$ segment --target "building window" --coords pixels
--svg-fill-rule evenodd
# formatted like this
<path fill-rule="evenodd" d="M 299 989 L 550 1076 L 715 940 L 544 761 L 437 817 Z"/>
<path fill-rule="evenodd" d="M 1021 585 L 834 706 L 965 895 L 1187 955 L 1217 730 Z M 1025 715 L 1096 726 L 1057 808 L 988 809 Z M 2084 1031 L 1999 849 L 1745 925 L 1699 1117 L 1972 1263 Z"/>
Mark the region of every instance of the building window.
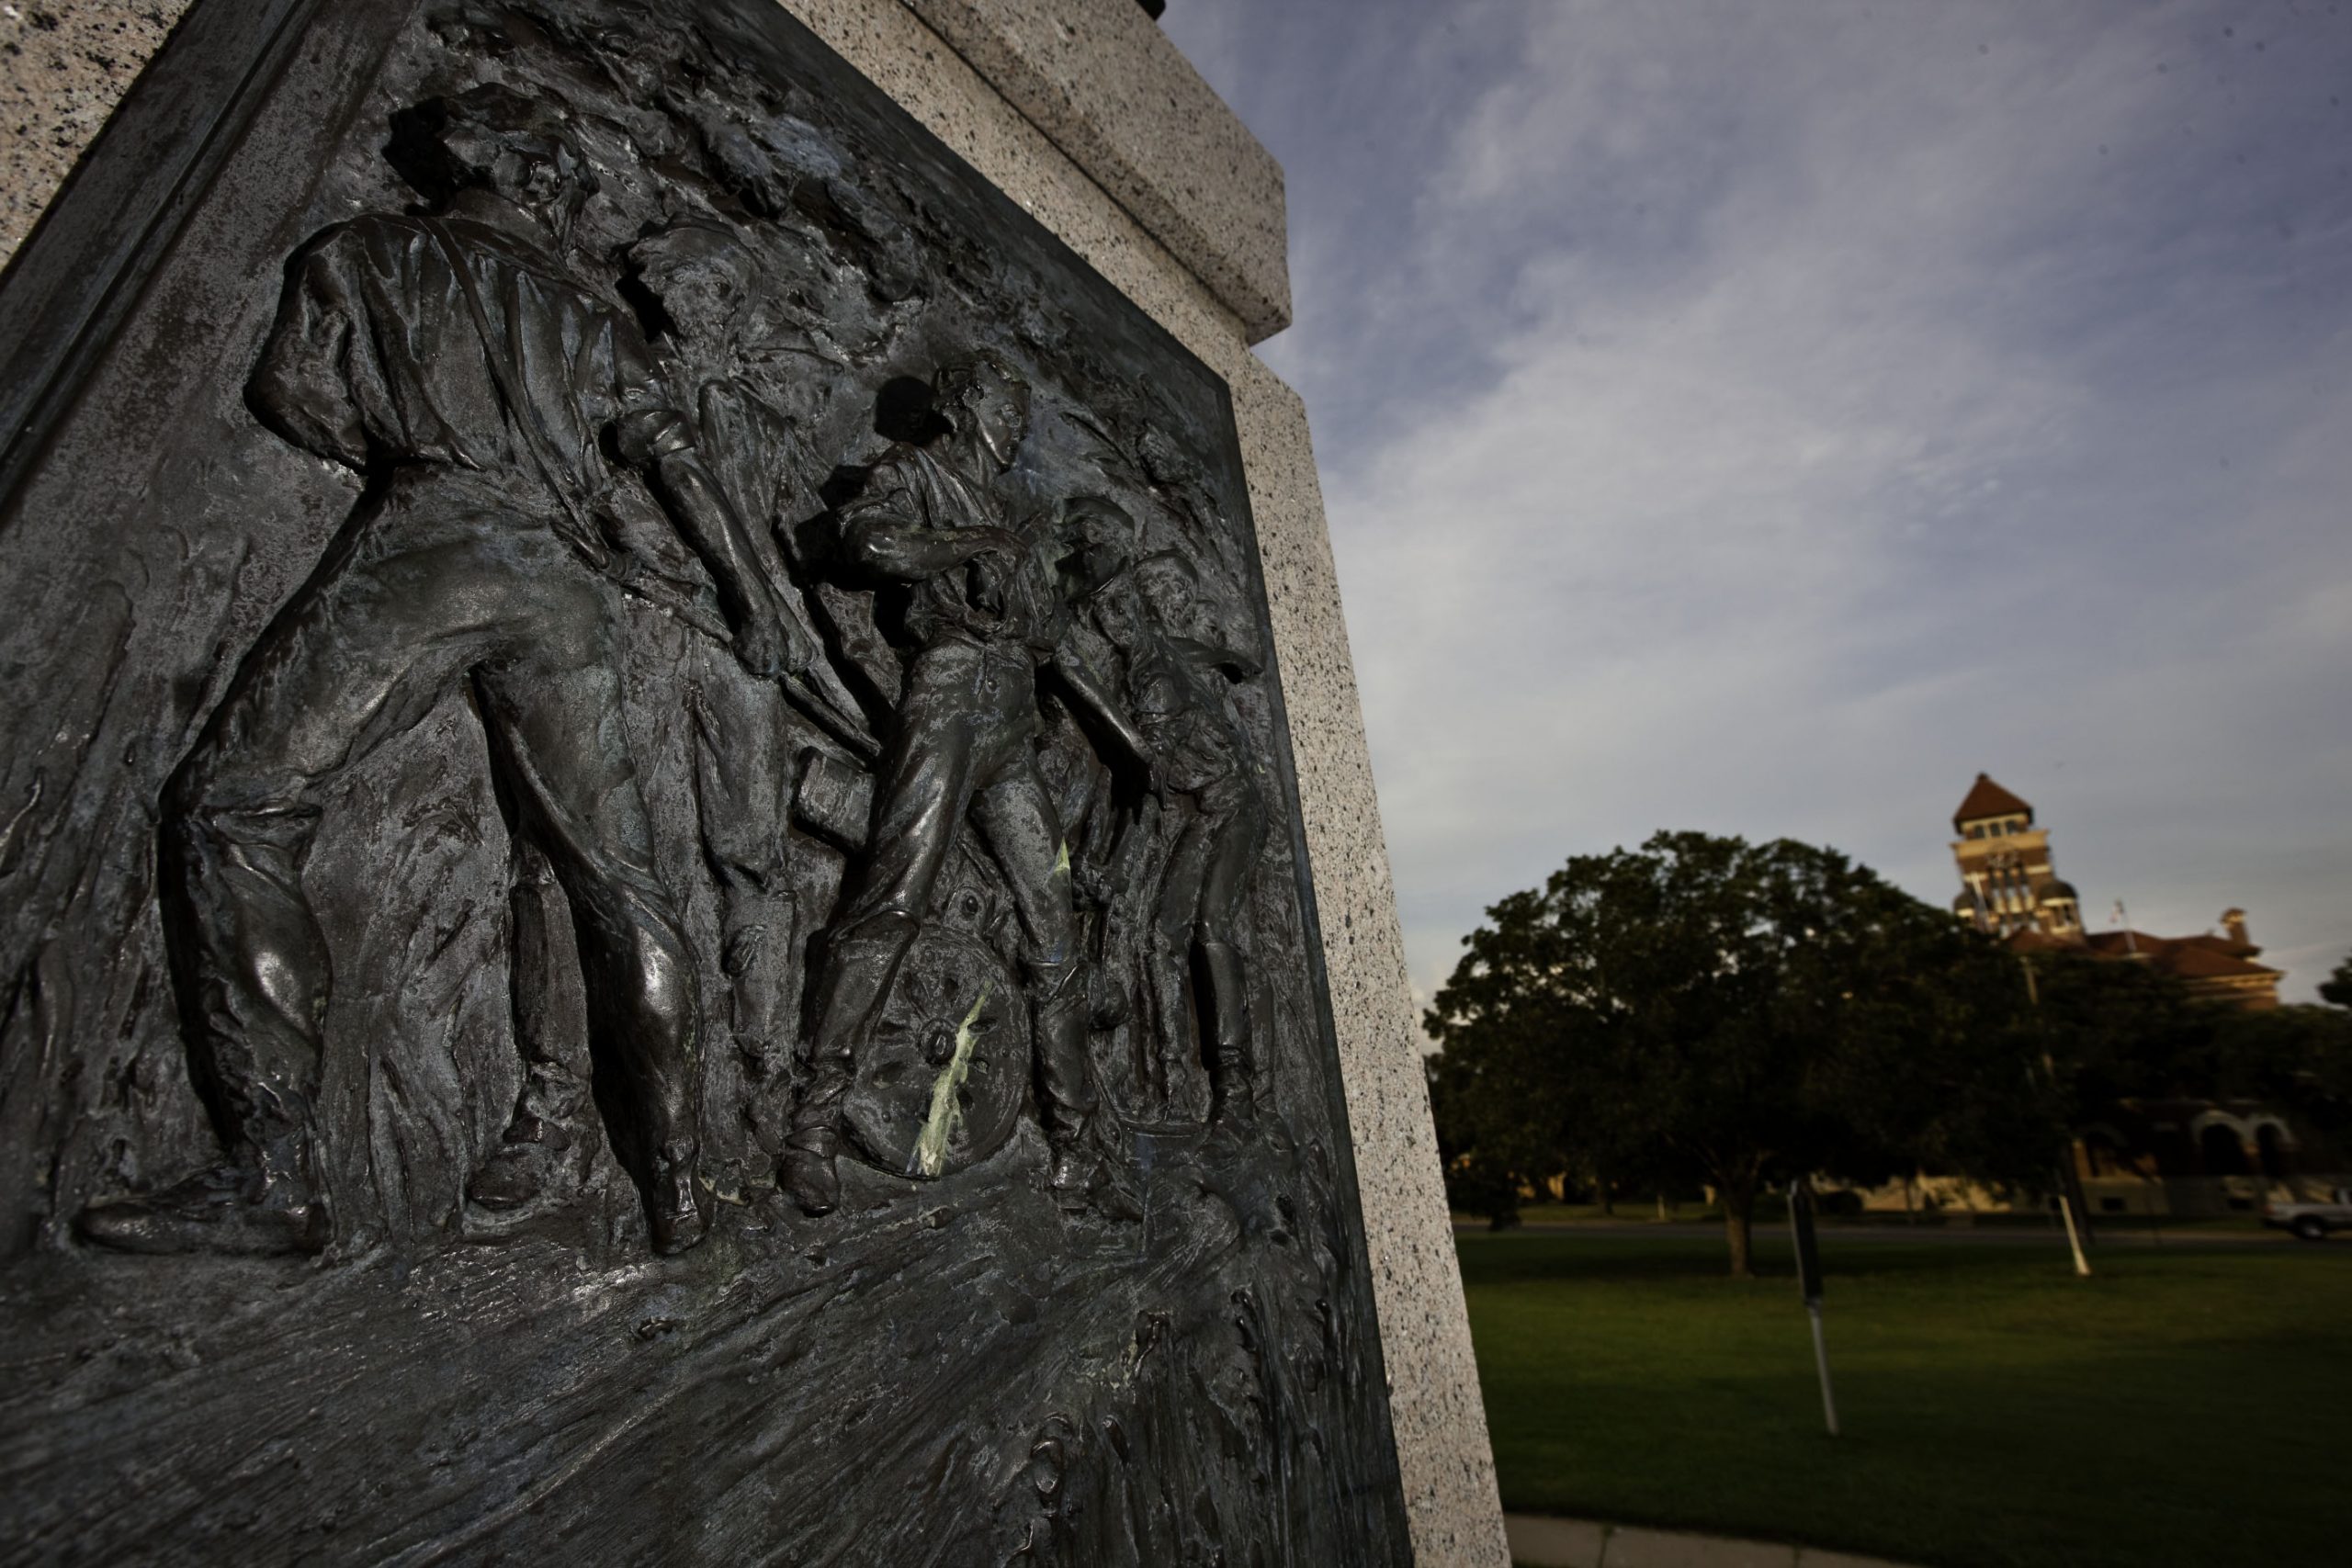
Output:
<path fill-rule="evenodd" d="M 2225 1125 L 2216 1123 L 2206 1126 L 2199 1137 L 2199 1149 L 2206 1175 L 2217 1177 L 2250 1175 L 2244 1144 L 2234 1130 Z"/>

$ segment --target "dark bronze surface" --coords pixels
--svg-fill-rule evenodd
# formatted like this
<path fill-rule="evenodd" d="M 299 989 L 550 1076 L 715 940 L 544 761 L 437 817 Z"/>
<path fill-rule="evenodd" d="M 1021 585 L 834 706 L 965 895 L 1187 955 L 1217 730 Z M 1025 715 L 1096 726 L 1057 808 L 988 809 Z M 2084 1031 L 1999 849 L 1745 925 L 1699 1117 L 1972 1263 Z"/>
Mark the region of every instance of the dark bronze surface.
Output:
<path fill-rule="evenodd" d="M 1284 719 L 1229 405 L 1210 372 L 767 0 L 201 2 L 0 287 L 9 426 L 0 456 L 0 639 L 14 694 L 0 741 L 0 1557 L 27 1562 L 552 1561 L 854 1563 L 1384 1563 L 1408 1556 Z"/>

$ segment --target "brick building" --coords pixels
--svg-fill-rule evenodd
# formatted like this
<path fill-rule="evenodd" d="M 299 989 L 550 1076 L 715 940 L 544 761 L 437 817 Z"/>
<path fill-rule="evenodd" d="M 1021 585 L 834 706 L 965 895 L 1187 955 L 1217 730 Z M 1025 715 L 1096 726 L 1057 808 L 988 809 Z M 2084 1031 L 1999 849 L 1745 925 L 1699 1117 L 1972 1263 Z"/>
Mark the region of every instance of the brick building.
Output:
<path fill-rule="evenodd" d="M 2092 932 L 2085 929 L 2076 888 L 2055 874 L 2047 829 L 2036 825 L 2030 805 L 1981 772 L 1955 813 L 1952 850 L 1962 887 L 1952 906 L 1957 916 L 2021 952 L 2069 948 L 2095 957 L 2149 964 L 2170 972 L 2201 998 L 2253 1009 L 2276 1008 L 2281 971 L 2253 962 L 2262 950 L 2249 940 L 2245 910 L 2233 907 L 2221 916 L 2222 931 L 2165 938 L 2127 928 Z"/>

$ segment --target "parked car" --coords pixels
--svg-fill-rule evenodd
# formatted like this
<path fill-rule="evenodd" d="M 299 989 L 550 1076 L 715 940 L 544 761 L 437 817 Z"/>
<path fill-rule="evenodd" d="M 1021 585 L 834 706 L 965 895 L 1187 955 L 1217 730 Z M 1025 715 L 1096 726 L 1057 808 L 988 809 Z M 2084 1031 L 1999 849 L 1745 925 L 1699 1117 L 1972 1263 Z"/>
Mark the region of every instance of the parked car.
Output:
<path fill-rule="evenodd" d="M 2320 1241 L 2332 1230 L 2352 1230 L 2352 1189 L 2338 1188 L 2333 1191 L 2330 1201 L 2316 1202 L 2289 1202 L 2273 1200 L 2265 1202 L 2262 1213 L 2264 1225 L 2288 1230 L 2301 1240 Z"/>

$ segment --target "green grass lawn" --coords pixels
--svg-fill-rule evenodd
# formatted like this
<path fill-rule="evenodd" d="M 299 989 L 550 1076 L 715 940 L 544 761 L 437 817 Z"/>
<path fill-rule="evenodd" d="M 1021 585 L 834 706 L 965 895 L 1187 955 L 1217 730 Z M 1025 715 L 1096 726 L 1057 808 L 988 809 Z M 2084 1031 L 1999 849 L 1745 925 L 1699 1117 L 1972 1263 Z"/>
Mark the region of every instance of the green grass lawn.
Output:
<path fill-rule="evenodd" d="M 1460 1237 L 1473 1333 L 1506 1507 L 1803 1542 L 1949 1568 L 2281 1568 L 2352 1563 L 2352 1246 L 2103 1250 L 2091 1280 L 2073 1277 L 2062 1245 L 1838 1244 L 1825 1234 L 1829 1345 L 1844 1437 L 1824 1434 L 1809 1337 L 1785 1242 L 1759 1240 L 1760 1280 L 1726 1280 L 1720 1235 L 1609 1236 L 1521 1233 Z"/>

